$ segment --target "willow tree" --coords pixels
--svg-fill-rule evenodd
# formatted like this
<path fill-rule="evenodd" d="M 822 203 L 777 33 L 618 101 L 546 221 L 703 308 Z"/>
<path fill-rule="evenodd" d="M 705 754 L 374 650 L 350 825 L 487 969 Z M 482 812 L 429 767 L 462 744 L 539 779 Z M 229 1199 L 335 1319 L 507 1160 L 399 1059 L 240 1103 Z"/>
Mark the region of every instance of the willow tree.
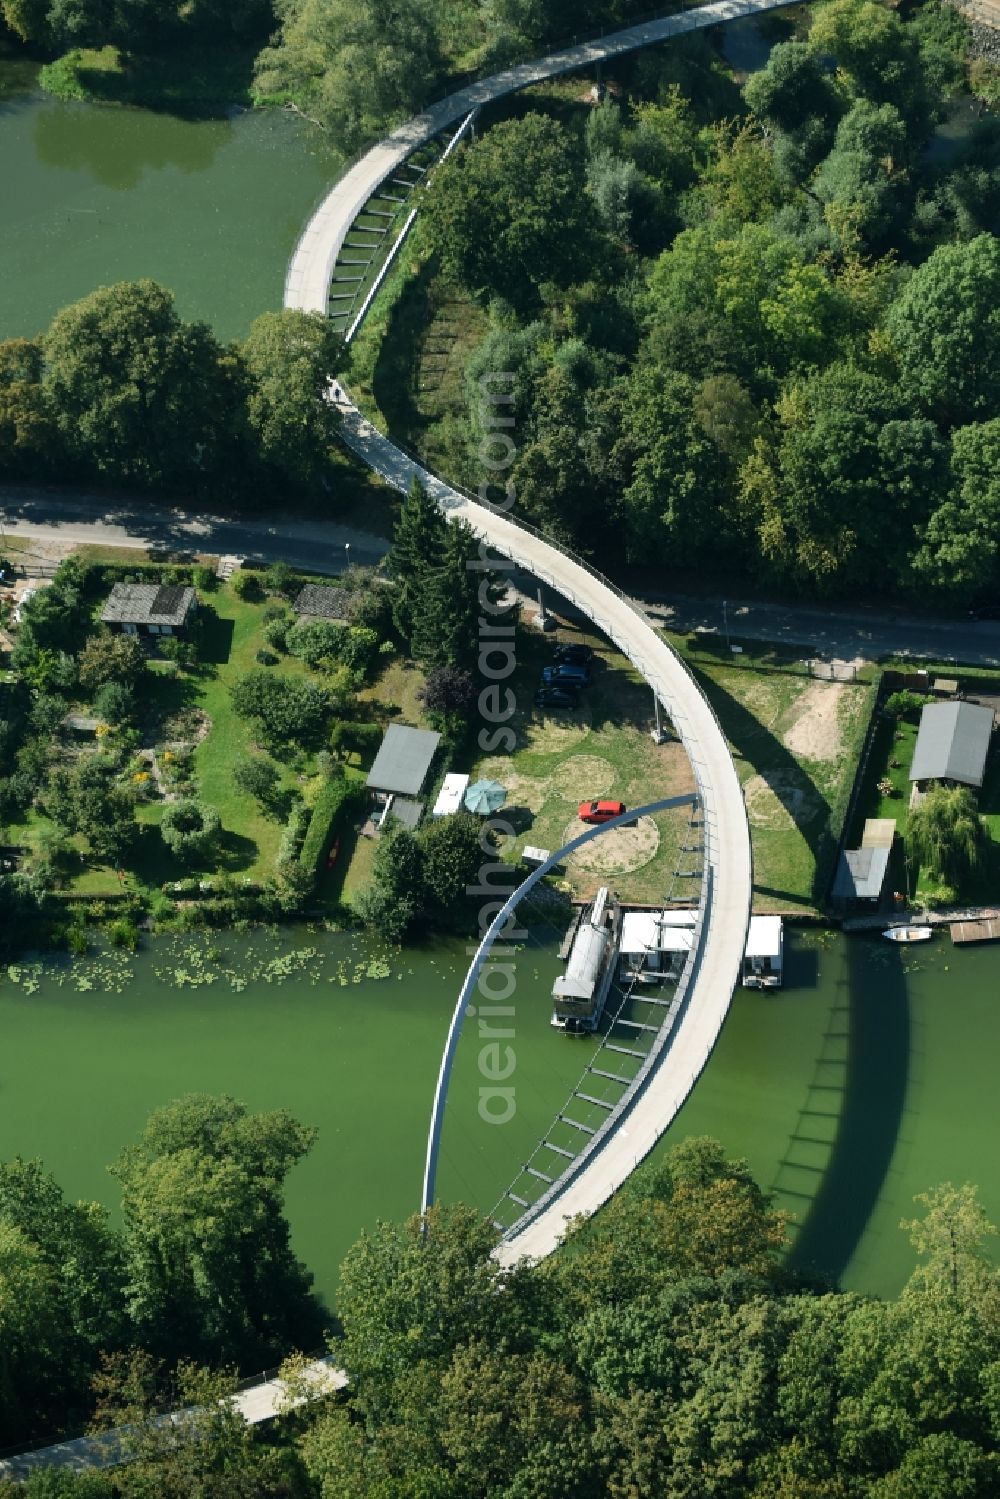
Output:
<path fill-rule="evenodd" d="M 988 842 L 988 834 L 970 791 L 963 787 L 934 786 L 911 812 L 907 835 L 912 854 L 930 874 L 956 888 L 982 864 Z"/>

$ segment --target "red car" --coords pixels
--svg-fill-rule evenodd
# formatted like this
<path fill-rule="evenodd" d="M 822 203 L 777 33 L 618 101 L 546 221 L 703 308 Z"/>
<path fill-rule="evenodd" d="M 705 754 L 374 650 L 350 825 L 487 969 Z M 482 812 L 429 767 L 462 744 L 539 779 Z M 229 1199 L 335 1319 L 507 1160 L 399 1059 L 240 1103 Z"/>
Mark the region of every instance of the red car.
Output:
<path fill-rule="evenodd" d="M 587 801 L 579 805 L 578 816 L 583 822 L 591 824 L 599 824 L 607 822 L 624 814 L 627 809 L 623 802 L 611 800 Z"/>

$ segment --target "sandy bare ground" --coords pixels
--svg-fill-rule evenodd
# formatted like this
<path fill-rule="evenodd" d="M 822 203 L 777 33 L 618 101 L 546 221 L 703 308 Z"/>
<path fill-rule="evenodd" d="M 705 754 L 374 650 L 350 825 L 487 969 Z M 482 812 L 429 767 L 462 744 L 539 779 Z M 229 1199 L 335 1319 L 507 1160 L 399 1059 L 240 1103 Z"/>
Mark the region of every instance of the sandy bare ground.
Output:
<path fill-rule="evenodd" d="M 602 876 L 633 872 L 653 860 L 659 846 L 660 836 L 656 823 L 649 817 L 643 817 L 635 827 L 623 827 L 611 830 L 570 855 L 566 862 L 571 867 Z M 573 819 L 565 828 L 564 843 L 569 843 L 584 828 L 578 819 Z"/>
<path fill-rule="evenodd" d="M 832 761 L 838 758 L 842 749 L 842 703 L 848 685 L 840 682 L 811 682 L 799 698 L 795 720 L 783 735 L 784 744 L 797 758 L 817 761 Z"/>

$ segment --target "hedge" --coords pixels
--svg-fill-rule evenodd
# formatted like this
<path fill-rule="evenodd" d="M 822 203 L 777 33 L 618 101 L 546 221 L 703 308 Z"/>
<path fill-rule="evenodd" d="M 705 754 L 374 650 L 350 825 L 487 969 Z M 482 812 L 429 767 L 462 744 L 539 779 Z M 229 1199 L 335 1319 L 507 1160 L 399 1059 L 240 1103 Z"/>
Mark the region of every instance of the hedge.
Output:
<path fill-rule="evenodd" d="M 346 778 L 329 779 L 320 792 L 313 808 L 312 818 L 300 853 L 300 863 L 319 879 L 334 841 L 350 814 L 362 806 L 365 795 L 364 783 Z"/>

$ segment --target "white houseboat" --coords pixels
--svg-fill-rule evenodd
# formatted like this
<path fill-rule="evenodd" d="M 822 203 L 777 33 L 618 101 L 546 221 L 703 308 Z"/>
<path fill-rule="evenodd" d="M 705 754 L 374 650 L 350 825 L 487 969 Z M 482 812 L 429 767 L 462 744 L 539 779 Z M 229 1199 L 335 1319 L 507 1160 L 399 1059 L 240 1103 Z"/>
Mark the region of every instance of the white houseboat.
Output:
<path fill-rule="evenodd" d="M 606 1002 L 613 975 L 621 922 L 620 908 L 607 887 L 600 887 L 591 906 L 584 914 L 574 936 L 565 973 L 555 980 L 552 991 L 553 1003 L 552 1026 L 570 1033 L 593 1032 L 597 1027 Z"/>
<path fill-rule="evenodd" d="M 777 988 L 783 984 L 783 924 L 780 916 L 751 916 L 742 972 L 742 986 L 749 988 Z"/>
<path fill-rule="evenodd" d="M 623 916 L 620 949 L 619 982 L 625 986 L 658 983 L 664 979 L 676 981 L 679 977 L 692 945 L 697 912 L 693 910 L 629 911 Z"/>

